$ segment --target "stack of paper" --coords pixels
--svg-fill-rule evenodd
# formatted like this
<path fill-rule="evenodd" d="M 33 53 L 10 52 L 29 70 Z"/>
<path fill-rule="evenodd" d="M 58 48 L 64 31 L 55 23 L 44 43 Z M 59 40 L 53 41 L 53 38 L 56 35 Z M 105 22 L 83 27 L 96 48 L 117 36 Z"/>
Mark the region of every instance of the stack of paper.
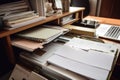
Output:
<path fill-rule="evenodd" d="M 14 13 L 22 12 L 27 11 L 29 7 L 28 7 L 27 3 L 23 0 L 17 0 L 19 1 L 16 0 L 16 3 L 15 0 L 14 1 L 14 2 L 4 4 L 0 5 L 0 15 L 8 15 Z"/>
<path fill-rule="evenodd" d="M 43 28 L 39 27 L 35 27 L 35 28 L 21 32 L 16 35 L 19 36 L 23 38 L 30 39 L 28 40 L 33 40 L 39 42 L 49 43 L 50 42 L 54 39 L 62 34 L 64 32 L 62 30 L 51 28 L 47 28 L 43 27 L 45 28 L 41 27 Z"/>
<path fill-rule="evenodd" d="M 43 48 L 43 44 L 42 43 L 29 40 L 21 38 L 17 38 L 17 39 L 12 40 L 12 45 L 25 50 L 32 52 L 35 50 L 39 48 L 39 49 Z"/>
<path fill-rule="evenodd" d="M 47 26 L 42 26 L 42 28 L 40 27 L 35 27 L 35 28 L 24 31 L 17 34 L 16 33 L 17 38 L 13 39 L 11 44 L 16 47 L 26 50 L 32 52 L 39 49 L 43 48 L 43 45 L 49 43 L 50 42 L 61 35 L 66 33 L 70 30 L 66 29 L 65 29 L 59 26 L 51 26 L 45 25 Z"/>
<path fill-rule="evenodd" d="M 5 27 L 5 29 L 10 30 L 14 29 L 25 26 L 29 24 L 31 24 L 35 22 L 40 21 L 46 18 L 47 17 L 40 16 L 35 13 L 33 12 L 35 11 L 25 11 L 27 12 L 23 12 L 9 15 L 4 17 L 4 21 L 6 22 L 7 27 Z"/>
<path fill-rule="evenodd" d="M 117 52 L 117 47 L 116 47 L 113 45 L 101 43 L 93 42 L 94 41 L 83 40 L 78 38 L 74 38 L 72 39 L 62 47 L 54 52 L 54 55 L 49 58 L 48 61 L 50 63 L 69 70 L 84 76 L 94 79 L 101 80 L 105 80 L 107 79 L 112 68 L 115 56 Z M 89 45 L 90 43 L 90 47 Z M 103 49 L 104 48 L 106 49 Z"/>

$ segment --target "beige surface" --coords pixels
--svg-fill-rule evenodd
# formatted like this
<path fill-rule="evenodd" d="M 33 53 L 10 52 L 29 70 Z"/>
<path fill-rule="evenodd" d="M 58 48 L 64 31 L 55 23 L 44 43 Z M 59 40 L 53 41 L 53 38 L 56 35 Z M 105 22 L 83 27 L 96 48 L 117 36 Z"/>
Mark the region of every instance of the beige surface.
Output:
<path fill-rule="evenodd" d="M 101 23 L 110 24 L 116 25 L 120 25 L 120 19 L 107 18 L 103 17 L 98 17 L 92 16 L 88 16 L 84 18 L 87 19 L 91 19 L 96 20 Z"/>
<path fill-rule="evenodd" d="M 95 29 L 88 28 L 82 27 L 71 25 L 65 25 L 64 28 L 70 29 L 72 33 L 75 33 L 84 35 L 95 36 L 95 35 L 94 32 L 95 34 Z"/>

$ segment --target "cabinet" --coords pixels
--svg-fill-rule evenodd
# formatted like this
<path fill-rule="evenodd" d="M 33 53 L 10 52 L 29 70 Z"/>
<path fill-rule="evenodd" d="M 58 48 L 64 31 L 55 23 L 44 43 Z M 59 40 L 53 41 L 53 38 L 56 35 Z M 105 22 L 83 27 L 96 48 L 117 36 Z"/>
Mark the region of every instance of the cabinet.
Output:
<path fill-rule="evenodd" d="M 119 10 L 120 4 L 119 6 L 120 0 L 102 0 L 101 5 L 100 13 L 100 17 L 104 17 L 115 18 L 120 19 L 120 14 L 119 16 L 120 12 L 120 8 Z"/>
<path fill-rule="evenodd" d="M 43 24 L 48 22 L 53 21 L 55 20 L 57 23 L 57 24 L 61 23 L 60 20 L 61 22 L 61 18 L 62 18 L 69 15 L 74 14 L 78 16 L 74 19 L 76 20 L 73 20 L 66 24 L 72 24 L 70 23 L 74 22 L 78 20 L 81 20 L 83 15 L 83 12 L 85 8 L 81 7 L 70 7 L 70 11 L 68 12 L 66 12 L 62 14 L 56 14 L 52 16 L 48 17 L 44 20 L 33 23 L 19 28 L 12 30 L 7 31 L 5 30 L 0 31 L 0 39 L 3 39 L 5 43 L 5 45 L 3 45 L 5 49 L 5 53 L 7 54 L 9 61 L 13 64 L 15 64 L 15 58 L 12 46 L 11 45 L 11 37 L 10 39 L 11 35 L 12 35 L 18 32 L 29 29 L 36 26 Z"/>

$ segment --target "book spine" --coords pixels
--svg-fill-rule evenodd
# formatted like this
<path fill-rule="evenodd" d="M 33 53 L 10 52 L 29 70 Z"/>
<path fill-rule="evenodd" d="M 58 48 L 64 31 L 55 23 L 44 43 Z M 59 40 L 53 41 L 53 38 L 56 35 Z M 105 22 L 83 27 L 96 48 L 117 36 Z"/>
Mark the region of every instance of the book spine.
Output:
<path fill-rule="evenodd" d="M 20 9 L 28 8 L 28 6 L 26 5 L 22 6 L 19 6 L 7 9 L 1 9 L 0 11 L 8 11 Z"/>
<path fill-rule="evenodd" d="M 46 40 L 35 38 L 30 37 L 18 34 L 17 36 L 21 37 L 22 38 L 34 41 L 39 42 L 44 42 Z"/>
<path fill-rule="evenodd" d="M 20 9 L 8 11 L 4 11 L 0 12 L 0 15 L 4 15 L 5 13 L 5 16 L 7 12 L 7 15 L 14 13 L 18 13 L 28 11 L 28 9 L 26 8 L 23 9 Z"/>
<path fill-rule="evenodd" d="M 24 18 L 11 21 L 8 21 L 8 24 L 15 24 L 29 20 L 40 17 L 37 15 L 33 15 L 35 16 L 27 16 Z"/>
<path fill-rule="evenodd" d="M 14 18 L 21 16 L 19 17 L 25 16 L 30 14 L 34 14 L 34 11 L 26 11 L 28 12 L 23 12 L 15 14 L 13 14 L 6 16 L 3 18 L 4 20 Z"/>
<path fill-rule="evenodd" d="M 29 5 L 30 5 L 32 10 L 36 12 L 34 13 L 37 13 L 37 0 L 29 0 Z"/>
<path fill-rule="evenodd" d="M 4 29 L 8 30 L 10 30 L 14 29 L 28 25 L 32 23 L 40 21 L 45 19 L 47 17 L 37 17 L 39 18 L 34 18 L 34 19 L 23 22 L 15 24 L 9 25 L 9 24 L 7 25 L 11 27 L 7 27 Z"/>
<path fill-rule="evenodd" d="M 37 11 L 40 17 L 41 16 L 46 16 L 45 11 L 45 0 L 37 0 Z"/>
<path fill-rule="evenodd" d="M 69 1 L 70 0 L 62 0 L 62 7 L 63 5 L 62 9 L 63 7 L 63 12 L 68 12 L 69 10 L 70 5 L 68 4 L 70 4 Z"/>

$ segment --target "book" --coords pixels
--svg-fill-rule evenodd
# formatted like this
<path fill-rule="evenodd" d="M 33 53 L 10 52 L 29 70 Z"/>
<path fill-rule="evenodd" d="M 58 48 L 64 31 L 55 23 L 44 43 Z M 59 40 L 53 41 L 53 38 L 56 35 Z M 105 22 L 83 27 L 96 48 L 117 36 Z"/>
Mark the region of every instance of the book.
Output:
<path fill-rule="evenodd" d="M 5 9 L 7 8 L 3 9 L 0 10 L 1 12 L 4 11 L 8 11 L 20 9 L 28 8 L 28 6 L 26 5 L 22 5 L 24 6 L 18 6 L 14 7 L 7 9 L 9 8 Z"/>
<path fill-rule="evenodd" d="M 55 7 L 58 9 L 62 9 L 63 5 L 62 7 L 62 0 L 55 0 Z"/>
<path fill-rule="evenodd" d="M 21 13 L 22 12 L 28 11 L 28 9 L 27 8 L 24 8 L 24 9 L 11 10 L 11 11 L 3 11 L 0 13 L 0 15 L 2 15 L 3 17 L 10 14 L 14 14 L 14 13 Z M 3 15 L 4 15 L 4 16 Z"/>
<path fill-rule="evenodd" d="M 45 28 L 37 27 L 35 28 L 21 32 L 16 35 L 27 39 L 28 39 L 40 42 L 43 42 L 48 43 L 54 39 L 59 36 L 64 32 L 62 31 L 57 29 L 49 28 Z"/>
<path fill-rule="evenodd" d="M 36 51 L 34 50 L 39 49 L 43 48 L 43 44 L 42 43 L 29 40 L 27 40 L 22 38 L 19 38 L 12 40 L 12 44 L 11 42 L 12 45 L 20 48 L 31 52 Z"/>
<path fill-rule="evenodd" d="M 5 24 L 8 26 L 3 28 L 7 30 L 11 30 L 21 27 L 23 27 L 30 24 L 40 21 L 46 19 L 46 17 L 38 17 L 36 18 L 24 21 L 19 23 L 13 24 Z"/>
<path fill-rule="evenodd" d="M 56 55 L 51 56 L 48 60 L 48 64 L 49 63 L 56 66 L 60 67 L 64 69 L 66 69 L 73 72 L 83 76 L 89 77 L 87 78 L 91 79 L 102 80 L 106 80 L 109 73 L 109 71 L 102 69 L 87 65 L 87 64 L 82 63 L 69 59 L 66 58 L 62 56 Z"/>
<path fill-rule="evenodd" d="M 37 9 L 39 16 L 46 16 L 45 7 L 45 0 L 37 0 L 38 6 L 37 4 L 38 10 Z"/>
<path fill-rule="evenodd" d="M 83 63 L 96 67 L 108 70 L 111 70 L 113 61 L 114 61 L 114 56 L 113 56 L 108 53 L 102 52 L 91 50 L 86 51 L 81 49 L 75 48 L 77 49 L 73 48 L 72 48 L 68 46 L 64 46 L 62 47 L 56 51 L 54 53 L 61 56 L 71 59 L 75 61 Z M 74 53 L 76 54 L 73 54 Z"/>
<path fill-rule="evenodd" d="M 10 25 L 19 23 L 30 20 L 34 19 L 39 17 L 39 15 L 29 15 L 25 16 L 20 18 L 22 19 L 10 20 L 6 23 L 9 25 Z"/>
<path fill-rule="evenodd" d="M 74 33 L 82 35 L 95 36 L 95 29 L 83 27 L 79 26 L 70 25 L 66 25 L 62 27 L 72 30 L 71 31 L 71 33 Z M 74 20 L 74 19 L 73 18 L 73 20 Z"/>
<path fill-rule="evenodd" d="M 30 0 L 30 4 L 33 11 L 34 10 L 37 14 L 38 12 L 39 16 L 45 16 L 45 0 Z"/>
<path fill-rule="evenodd" d="M 61 27 L 62 26 L 50 25 L 42 25 L 45 27 L 56 29 L 61 30 L 63 33 L 63 35 L 69 32 L 71 30 Z"/>
<path fill-rule="evenodd" d="M 27 11 L 29 8 L 25 1 L 22 0 L 22 1 L 16 1 L 16 2 L 6 3 L 6 4 L 2 4 L 2 5 L 0 5 L 0 15 L 7 15 L 13 13 L 13 12 L 18 12 L 19 11 L 20 12 L 22 8 L 24 11 L 26 10 Z M 20 10 L 20 11 L 19 10 Z"/>
<path fill-rule="evenodd" d="M 115 56 L 117 51 L 118 51 L 118 47 L 113 44 L 106 43 L 102 43 L 89 40 L 87 40 L 79 38 L 73 37 L 75 38 L 73 38 L 68 42 L 64 45 L 74 48 L 73 47 L 77 49 L 82 49 L 87 51 L 90 50 L 94 50 L 108 54 L 112 56 Z M 82 43 L 82 44 L 81 45 L 81 43 Z"/>
<path fill-rule="evenodd" d="M 2 9 L 6 7 L 8 8 L 20 5 L 24 5 L 26 3 L 22 0 L 20 1 L 13 2 L 2 4 L 0 5 L 0 9 Z"/>
<path fill-rule="evenodd" d="M 34 15 L 35 14 L 34 11 L 26 11 L 24 12 L 16 13 L 4 16 L 3 19 L 6 20 L 11 20 L 18 19 L 24 17 L 28 15 Z"/>
<path fill-rule="evenodd" d="M 70 4 L 69 0 L 61 0 L 62 2 L 62 8 L 63 12 L 69 12 Z"/>

